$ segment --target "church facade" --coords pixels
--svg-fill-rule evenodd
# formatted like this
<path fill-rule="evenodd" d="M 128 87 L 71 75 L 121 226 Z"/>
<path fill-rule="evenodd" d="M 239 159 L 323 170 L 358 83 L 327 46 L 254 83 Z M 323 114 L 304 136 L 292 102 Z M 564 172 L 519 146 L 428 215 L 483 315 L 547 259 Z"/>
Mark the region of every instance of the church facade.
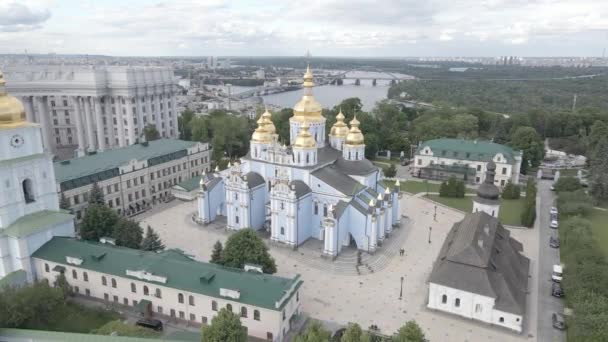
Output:
<path fill-rule="evenodd" d="M 323 255 L 334 258 L 344 246 L 352 245 L 361 250 L 373 253 L 400 222 L 399 185 L 391 187 L 384 183 L 381 170 L 364 157 L 365 142 L 356 117 L 350 123 L 350 128 L 345 122 L 345 117 L 341 111 L 326 140 L 326 118 L 322 116 L 322 107 L 315 99 L 312 92 L 314 77 L 308 68 L 303 83 L 304 91 L 302 99 L 293 107 L 293 115 L 290 119 L 290 147 L 278 142 L 278 135 L 268 110 L 261 115 L 251 139 L 250 152 L 238 162 L 229 165 L 228 170 L 202 175 L 198 200 L 198 220 L 205 225 L 213 221 L 219 216 L 226 216 L 227 228 L 232 230 L 249 229 L 259 230 L 270 227 L 271 241 L 297 247 L 310 238 L 324 241 Z"/>

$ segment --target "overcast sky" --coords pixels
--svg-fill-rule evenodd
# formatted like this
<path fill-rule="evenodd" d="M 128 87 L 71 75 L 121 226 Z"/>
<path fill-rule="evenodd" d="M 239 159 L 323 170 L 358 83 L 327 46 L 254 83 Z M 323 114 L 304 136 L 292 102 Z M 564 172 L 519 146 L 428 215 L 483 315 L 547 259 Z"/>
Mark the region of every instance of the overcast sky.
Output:
<path fill-rule="evenodd" d="M 601 56 L 608 43 L 608 0 L 320 0 L 249 0 L 181 0 L 169 1 L 127 0 L 0 0 L 0 53 L 22 53 L 25 49 L 34 53 L 78 53 L 126 56 L 190 56 L 223 55 L 272 56 L 302 56 L 308 50 L 315 56 L 498 56 L 505 55 L 528 56 Z"/>

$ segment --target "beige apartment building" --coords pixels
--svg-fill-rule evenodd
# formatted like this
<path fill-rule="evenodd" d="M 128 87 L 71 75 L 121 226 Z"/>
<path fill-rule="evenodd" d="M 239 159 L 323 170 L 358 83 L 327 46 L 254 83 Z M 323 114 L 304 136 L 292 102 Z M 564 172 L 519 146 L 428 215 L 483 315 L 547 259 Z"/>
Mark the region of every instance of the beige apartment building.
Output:
<path fill-rule="evenodd" d="M 82 218 L 86 209 L 92 185 L 96 182 L 103 192 L 106 203 L 109 207 L 114 208 L 121 214 L 128 216 L 135 215 L 172 198 L 171 189 L 174 185 L 202 174 L 203 170 L 210 171 L 210 144 L 170 139 L 160 139 L 154 141 L 138 143 L 122 148 L 90 154 L 86 156 L 54 163 L 55 175 L 59 189 L 59 193 L 67 198 L 70 208 L 78 221 Z"/>
<path fill-rule="evenodd" d="M 64 273 L 68 282 L 76 294 L 102 300 L 117 306 L 121 305 L 134 307 L 144 315 L 192 324 L 209 324 L 220 309 L 225 308 L 237 314 L 250 335 L 263 340 L 280 342 L 295 324 L 300 313 L 300 303 L 299 290 L 303 282 L 298 275 L 291 279 L 278 277 L 250 270 L 235 269 L 196 261 L 176 250 L 168 250 L 156 253 L 115 246 L 109 241 L 99 243 L 56 236 L 35 252 L 32 258 L 38 280 L 46 279 L 52 285 L 60 273 Z"/>

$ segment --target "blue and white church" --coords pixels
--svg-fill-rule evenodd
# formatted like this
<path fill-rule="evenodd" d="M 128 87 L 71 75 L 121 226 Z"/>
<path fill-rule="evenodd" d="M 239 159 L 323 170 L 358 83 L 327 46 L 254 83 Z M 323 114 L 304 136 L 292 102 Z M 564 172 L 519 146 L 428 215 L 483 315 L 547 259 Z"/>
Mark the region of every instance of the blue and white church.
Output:
<path fill-rule="evenodd" d="M 293 107 L 293 115 L 290 119 L 290 147 L 280 143 L 269 112 L 265 111 L 257 121 L 257 127 L 252 135 L 249 154 L 220 173 L 217 168 L 213 174 L 204 174 L 201 179 L 198 200 L 198 220 L 205 225 L 222 216 L 226 217 L 227 230 L 251 229 L 258 230 L 270 228 L 270 240 L 295 248 L 311 238 L 323 241 L 323 255 L 335 258 L 344 246 L 355 246 L 360 250 L 373 253 L 400 223 L 400 204 L 399 183 L 391 188 L 384 183 L 381 170 L 364 157 L 365 140 L 356 117 L 350 122 L 350 127 L 344 122 L 345 117 L 341 111 L 336 117 L 337 121 L 326 136 L 326 119 L 322 114 L 322 107 L 314 98 L 312 89 L 314 85 L 312 72 L 307 68 L 304 78 L 302 99 Z"/>

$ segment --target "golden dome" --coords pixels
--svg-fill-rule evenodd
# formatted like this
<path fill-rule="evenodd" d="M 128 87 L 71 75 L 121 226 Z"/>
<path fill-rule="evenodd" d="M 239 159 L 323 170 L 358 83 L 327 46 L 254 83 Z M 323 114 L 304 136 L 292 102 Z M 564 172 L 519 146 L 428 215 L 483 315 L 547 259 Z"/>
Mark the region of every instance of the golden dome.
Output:
<path fill-rule="evenodd" d="M 306 72 L 304 75 L 304 80 L 303 84 L 304 90 L 304 94 L 302 98 L 293 108 L 294 115 L 289 119 L 302 122 L 304 121 L 313 122 L 319 122 L 325 119 L 321 114 L 322 112 L 322 105 L 316 101 L 312 93 L 312 89 L 314 85 L 312 73 L 308 65 Z"/>
<path fill-rule="evenodd" d="M 362 133 L 359 128 L 359 126 L 360 122 L 356 119 L 356 114 L 352 121 L 350 122 L 351 126 L 350 130 L 346 137 L 346 142 L 344 142 L 348 145 L 363 145 L 364 143 L 364 137 Z"/>
<path fill-rule="evenodd" d="M 336 122 L 332 127 L 330 131 L 330 135 L 332 136 L 339 137 L 346 137 L 349 131 L 348 127 L 344 121 L 345 117 L 340 109 L 339 113 L 336 117 Z"/>
<path fill-rule="evenodd" d="M 316 146 L 316 142 L 315 140 L 312 136 L 309 131 L 309 124 L 308 122 L 304 122 L 302 126 L 300 128 L 299 132 L 293 145 L 296 148 L 311 148 Z"/>
<path fill-rule="evenodd" d="M 21 102 L 16 98 L 7 94 L 5 86 L 5 81 L 2 73 L 0 70 L 0 128 L 10 127 L 14 127 L 19 126 L 26 123 L 25 118 L 25 111 L 23 106 Z"/>
<path fill-rule="evenodd" d="M 251 139 L 253 142 L 262 143 L 271 143 L 272 141 L 272 137 L 270 133 L 265 129 L 265 121 L 263 116 L 260 116 L 260 117 L 257 122 L 258 126 L 255 130 L 253 134 Z"/>
<path fill-rule="evenodd" d="M 276 134 L 276 128 L 272 120 L 272 114 L 268 111 L 267 107 L 261 117 L 264 119 L 264 126 L 265 130 L 271 134 Z"/>

